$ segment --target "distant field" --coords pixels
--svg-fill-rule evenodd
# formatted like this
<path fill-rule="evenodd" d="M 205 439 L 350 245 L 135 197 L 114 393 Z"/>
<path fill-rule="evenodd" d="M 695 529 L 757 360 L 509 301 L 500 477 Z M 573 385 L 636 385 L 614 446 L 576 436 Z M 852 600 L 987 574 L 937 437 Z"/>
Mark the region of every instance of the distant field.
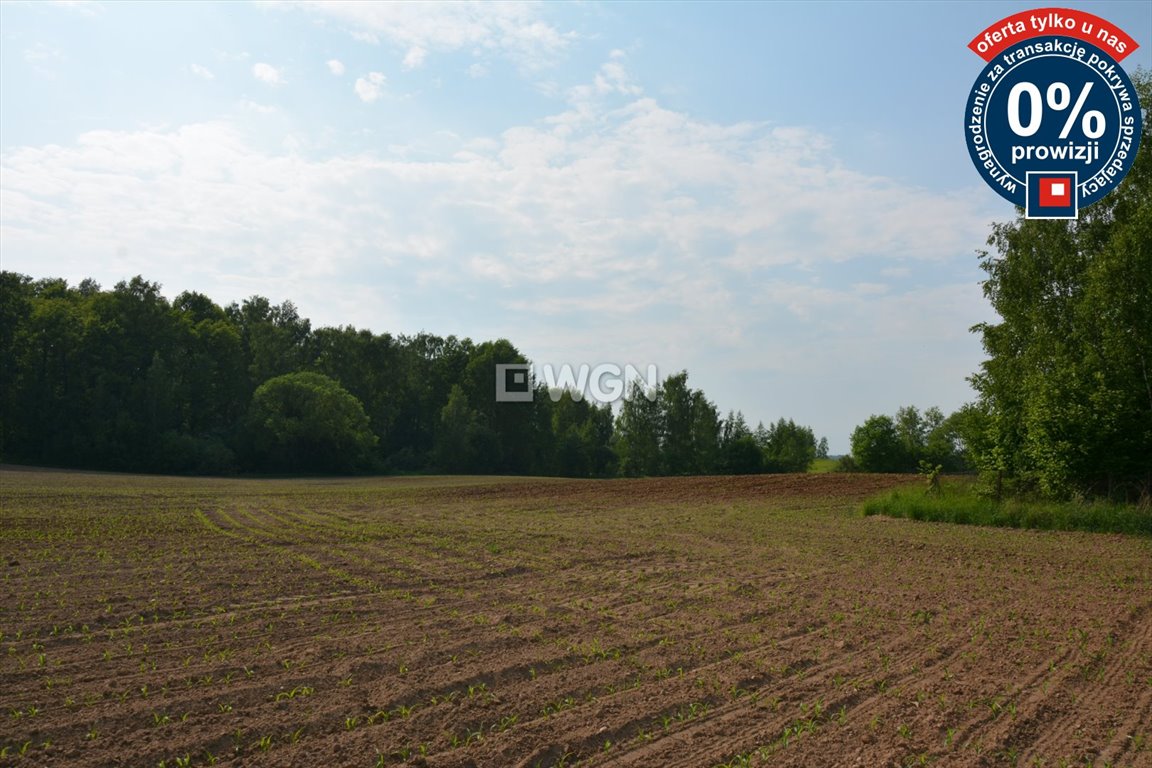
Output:
<path fill-rule="evenodd" d="M 825 473 L 834 471 L 839 461 L 839 458 L 816 458 L 809 470 L 810 473 Z"/>
<path fill-rule="evenodd" d="M 0 471 L 0 765 L 87 766 L 665 766 L 1152 765 L 1152 540 L 1118 535 L 1034 532 L 922 523 L 856 514 L 862 500 L 916 477 L 828 474 L 589 481 L 494 478 L 421 478 L 258 481 L 162 478 Z"/>

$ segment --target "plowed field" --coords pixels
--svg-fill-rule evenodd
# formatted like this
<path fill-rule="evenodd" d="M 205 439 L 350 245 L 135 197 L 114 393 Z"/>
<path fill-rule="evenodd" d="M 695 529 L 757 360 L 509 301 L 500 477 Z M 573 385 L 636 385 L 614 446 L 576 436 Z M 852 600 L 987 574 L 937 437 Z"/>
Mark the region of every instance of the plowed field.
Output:
<path fill-rule="evenodd" d="M 453 478 L 252 481 L 178 479 L 8 470 L 0 473 L 0 765 L 59 766 L 591 766 L 1152 766 L 1152 540 L 1116 536 L 996 530 L 858 517 L 853 510 L 868 495 L 914 478 L 826 475 L 595 481 Z"/>

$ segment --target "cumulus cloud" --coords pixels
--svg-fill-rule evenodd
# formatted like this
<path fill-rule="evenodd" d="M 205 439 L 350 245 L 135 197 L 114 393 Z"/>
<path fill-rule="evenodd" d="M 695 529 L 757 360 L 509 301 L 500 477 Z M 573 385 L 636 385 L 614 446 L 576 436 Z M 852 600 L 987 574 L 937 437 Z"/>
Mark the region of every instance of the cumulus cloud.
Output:
<path fill-rule="evenodd" d="M 214 80 L 214 74 L 207 68 L 197 63 L 192 63 L 189 68 L 192 73 L 198 77 L 207 80 Z"/>
<path fill-rule="evenodd" d="M 279 85 L 284 82 L 278 69 L 264 62 L 259 62 L 253 65 L 252 70 L 253 76 L 260 81 L 270 85 Z"/>
<path fill-rule="evenodd" d="M 370 72 L 367 76 L 358 78 L 355 82 L 354 86 L 354 90 L 361 100 L 367 103 L 372 103 L 379 99 L 382 94 L 383 89 L 383 85 L 386 79 L 385 74 L 378 72 Z"/>
<path fill-rule="evenodd" d="M 329 72 L 334 75 L 339 76 L 345 74 L 345 65 L 340 61 L 336 59 L 331 59 L 326 62 Z"/>

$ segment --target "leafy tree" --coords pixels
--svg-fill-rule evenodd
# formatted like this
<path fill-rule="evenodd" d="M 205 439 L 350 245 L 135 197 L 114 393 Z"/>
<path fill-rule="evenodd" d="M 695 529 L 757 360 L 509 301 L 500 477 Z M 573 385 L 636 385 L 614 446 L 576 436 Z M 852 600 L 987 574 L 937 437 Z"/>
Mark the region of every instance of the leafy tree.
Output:
<path fill-rule="evenodd" d="M 916 406 L 906 406 L 898 408 L 894 420 L 905 455 L 908 457 L 909 469 L 915 464 L 915 458 L 923 453 L 928 431 L 928 426 Z"/>
<path fill-rule="evenodd" d="M 895 416 L 872 416 L 852 434 L 852 460 L 841 464 L 846 471 L 886 472 L 914 472 L 922 462 L 949 472 L 965 469 L 968 465 L 965 460 L 965 443 L 960 431 L 971 429 L 971 419 L 967 411 L 946 418 L 938 407 L 930 407 L 922 413 L 914 405 L 898 408 Z"/>
<path fill-rule="evenodd" d="M 177 397 L 182 416 L 179 431 L 187 433 L 197 440 L 207 440 L 216 447 L 209 449 L 214 455 L 219 456 L 218 443 L 234 441 L 236 428 L 244 412 L 247 396 L 246 367 L 239 330 L 231 322 L 223 309 L 202 294 L 183 292 L 173 302 L 172 309 L 177 328 L 177 343 L 169 353 L 174 360 Z"/>
<path fill-rule="evenodd" d="M 863 472 L 899 472 L 908 471 L 911 458 L 908 453 L 899 428 L 891 417 L 884 415 L 873 415 L 853 431 L 850 439 L 852 456 L 856 465 Z"/>
<path fill-rule="evenodd" d="M 702 391 L 690 389 L 687 382 L 688 374 L 683 371 L 664 380 L 653 393 L 645 392 L 640 382 L 631 382 L 629 392 L 616 424 L 616 448 L 620 461 L 620 471 L 627 475 L 681 475 L 710 473 L 716 471 L 721 457 L 722 428 L 715 405 L 707 399 Z"/>
<path fill-rule="evenodd" d="M 806 472 L 816 457 L 817 443 L 811 428 L 797 425 L 790 419 L 786 421 L 782 418 L 767 429 L 766 442 L 764 448 L 764 462 L 766 470 L 770 472 Z"/>
<path fill-rule="evenodd" d="M 967 469 L 968 465 L 965 460 L 963 444 L 958 424 L 964 417 L 958 412 L 946 418 L 939 408 L 931 407 L 924 412 L 924 423 L 926 435 L 921 451 L 917 456 L 917 463 L 924 461 L 933 466 L 940 466 L 946 472 L 953 472 Z"/>
<path fill-rule="evenodd" d="M 328 327 L 315 330 L 308 338 L 305 354 L 307 369 L 329 376 L 337 381 L 363 404 L 373 432 L 379 439 L 378 450 L 382 458 L 405 446 L 404 437 L 398 437 L 400 416 L 409 393 L 404 373 L 404 347 L 389 334 L 375 334 L 367 330 L 347 326 L 336 328 Z"/>
<path fill-rule="evenodd" d="M 457 384 L 452 387 L 447 403 L 441 410 L 441 425 L 437 434 L 436 453 L 436 463 L 442 471 L 457 473 L 474 471 L 477 464 L 478 416 L 477 412 L 469 406 L 467 398 L 461 386 Z"/>
<path fill-rule="evenodd" d="M 311 332 L 310 321 L 300 317 L 295 305 L 289 300 L 275 306 L 265 297 L 253 296 L 239 305 L 233 303 L 226 310 L 228 317 L 239 329 L 245 356 L 248 361 L 249 382 L 253 388 L 276 376 L 300 370 L 304 360 L 305 348 Z"/>
<path fill-rule="evenodd" d="M 581 397 L 574 397 L 571 391 L 562 391 L 554 403 L 550 395 L 537 394 L 541 404 L 547 404 L 550 416 L 550 432 L 553 437 L 554 449 L 551 472 L 563 476 L 578 477 L 605 476 L 615 471 L 615 455 L 610 446 L 613 430 L 613 423 L 610 405 L 598 406 Z"/>
<path fill-rule="evenodd" d="M 826 437 L 821 437 L 817 445 L 816 454 L 816 458 L 825 459 L 829 458 L 829 449 L 828 442 Z"/>
<path fill-rule="evenodd" d="M 659 402 L 664 430 L 661 447 L 662 459 L 662 474 L 681 475 L 710 473 L 715 470 L 719 446 L 720 428 L 717 410 L 701 391 L 691 389 L 687 384 L 688 375 L 686 370 L 667 378 L 663 383 L 660 390 Z"/>
<path fill-rule="evenodd" d="M 742 413 L 729 411 L 728 416 L 722 421 L 717 471 L 727 474 L 754 474 L 762 472 L 764 468 L 763 450 L 757 442 L 748 426 Z"/>
<path fill-rule="evenodd" d="M 287 374 L 273 378 L 261 385 L 254 394 L 248 417 L 248 430 L 252 462 L 259 468 L 278 472 L 350 472 L 368 467 L 376 438 L 372 433 L 361 403 L 332 379 L 321 374 L 306 372 Z"/>
<path fill-rule="evenodd" d="M 11 439 L 10 435 L 18 407 L 16 396 L 20 389 L 21 363 L 26 356 L 27 336 L 26 321 L 30 314 L 34 295 L 31 278 L 6 270 L 0 273 L 0 456 L 4 455 L 6 441 Z"/>
<path fill-rule="evenodd" d="M 720 440 L 722 446 L 730 442 L 744 437 L 751 436 L 751 431 L 742 412 L 738 411 L 734 412 L 730 410 L 725 418 L 721 423 L 721 435 Z"/>
<path fill-rule="evenodd" d="M 397 339 L 396 406 L 391 435 L 384 435 L 390 464 L 403 469 L 423 469 L 435 464 L 434 451 L 441 410 L 447 402 L 453 385 L 462 383 L 464 371 L 474 351 L 474 343 L 469 339 L 459 339 L 454 336 L 443 337 L 421 333 L 414 336 L 402 336 Z"/>
<path fill-rule="evenodd" d="M 662 474 L 662 446 L 665 429 L 661 387 L 657 387 L 652 400 L 648 397 L 641 383 L 635 380 L 629 384 L 628 395 L 622 405 L 616 424 L 615 450 L 619 457 L 621 473 L 628 476 L 653 476 Z"/>
<path fill-rule="evenodd" d="M 725 443 L 721 450 L 721 462 L 719 467 L 720 471 L 729 474 L 757 474 L 764 471 L 764 452 L 751 434 L 745 434 Z"/>
<path fill-rule="evenodd" d="M 1111 194 L 1081 212 L 1078 220 L 1027 220 L 1018 215 L 1014 221 L 995 225 L 988 242 L 995 253 L 981 252 L 981 266 L 988 276 L 983 289 L 1001 321 L 977 326 L 989 358 L 972 379 L 985 415 L 981 434 L 971 441 L 981 468 L 1020 479 L 1053 496 L 1101 494 L 1152 497 L 1152 309 L 1152 145 L 1148 111 L 1144 111 L 1142 143 L 1127 178 Z M 1152 75 L 1142 70 L 1132 77 L 1144 106 L 1152 104 Z"/>
<path fill-rule="evenodd" d="M 536 402 L 497 402 L 496 397 L 496 373 L 498 364 L 527 364 L 527 359 L 505 338 L 475 346 L 460 379 L 468 401 L 478 414 L 477 440 L 483 443 L 483 447 L 477 446 L 481 471 L 517 474 L 528 473 L 537 468 L 535 460 L 537 445 L 540 439 L 533 416 Z"/>

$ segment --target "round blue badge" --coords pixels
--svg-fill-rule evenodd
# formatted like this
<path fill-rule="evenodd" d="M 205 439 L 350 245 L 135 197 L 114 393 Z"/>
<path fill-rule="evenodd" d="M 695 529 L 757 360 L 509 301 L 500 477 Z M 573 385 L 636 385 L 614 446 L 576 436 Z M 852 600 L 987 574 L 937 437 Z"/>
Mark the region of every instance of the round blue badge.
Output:
<path fill-rule="evenodd" d="M 1024 208 L 1028 218 L 1075 218 L 1079 208 L 1092 204 L 1110 192 L 1123 179 L 1134 161 L 1141 136 L 1142 115 L 1136 90 L 1126 72 L 1102 49 L 1069 36 L 1033 37 L 1008 48 L 989 62 L 974 84 L 965 112 L 965 135 L 972 160 L 989 186 L 1010 202 Z"/>

